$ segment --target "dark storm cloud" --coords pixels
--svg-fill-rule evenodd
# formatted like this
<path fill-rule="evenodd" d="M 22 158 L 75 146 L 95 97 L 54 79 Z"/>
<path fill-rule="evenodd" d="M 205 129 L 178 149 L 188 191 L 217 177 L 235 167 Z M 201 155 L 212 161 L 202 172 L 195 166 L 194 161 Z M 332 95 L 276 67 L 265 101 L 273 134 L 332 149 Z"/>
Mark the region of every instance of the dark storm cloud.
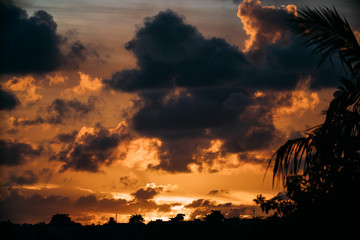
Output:
<path fill-rule="evenodd" d="M 117 90 L 138 93 L 139 99 L 134 102 L 134 114 L 126 116 L 132 128 L 144 136 L 160 138 L 163 144 L 159 147 L 160 164 L 151 168 L 175 172 L 187 172 L 191 164 L 201 165 L 205 163 L 211 166 L 216 156 L 223 157 L 226 152 L 235 153 L 265 149 L 275 142 L 279 140 L 273 121 L 272 111 L 275 105 L 274 99 L 254 97 L 257 90 L 270 92 L 275 95 L 278 91 L 295 89 L 302 80 L 310 74 L 312 79 L 311 87 L 318 88 L 336 85 L 335 75 L 326 67 L 317 72 L 317 59 L 311 56 L 311 50 L 305 48 L 300 40 L 296 39 L 279 24 L 291 15 L 286 9 L 266 8 L 253 1 L 248 1 L 250 5 L 244 11 L 244 16 L 256 18 L 247 23 L 257 25 L 261 23 L 260 17 L 269 12 L 273 21 L 268 21 L 269 30 L 280 31 L 280 37 L 273 42 L 273 36 L 268 37 L 269 31 L 264 34 L 258 33 L 253 44 L 253 48 L 262 52 L 261 59 L 254 61 L 254 57 L 243 53 L 236 47 L 219 38 L 206 38 L 193 26 L 185 22 L 184 18 L 169 10 L 160 13 L 153 17 L 146 18 L 142 27 L 137 30 L 133 39 L 127 43 L 126 48 L 134 54 L 137 59 L 138 67 L 114 73 L 112 78 L 102 80 L 106 86 Z M 210 139 L 221 139 L 224 144 L 217 153 L 210 152 L 204 153 L 203 149 L 210 148 Z"/>
<path fill-rule="evenodd" d="M 88 54 L 90 53 L 82 43 L 78 41 L 71 43 L 64 37 L 57 33 L 57 24 L 51 15 L 45 11 L 41 10 L 35 12 L 30 18 L 25 10 L 8 1 L 6 2 L 1 1 L 0 6 L 0 30 L 1 34 L 0 43 L 0 73 L 15 74 L 38 73 L 46 72 L 54 70 L 62 66 L 73 67 L 80 61 L 85 59 Z M 66 51 L 62 51 L 65 47 Z"/>
<path fill-rule="evenodd" d="M 11 173 L 5 181 L 5 185 L 10 186 L 19 186 L 28 185 L 32 185 L 38 182 L 39 181 L 39 177 L 31 170 L 28 170 L 23 173 L 24 174 L 19 175 L 14 173 Z"/>
<path fill-rule="evenodd" d="M 155 166 L 147 166 L 150 168 L 160 170 L 165 170 L 171 172 L 189 172 L 189 164 L 198 162 L 193 158 L 194 154 L 198 152 L 201 148 L 205 148 L 210 146 L 209 139 L 206 139 L 206 136 L 202 137 L 193 138 L 189 137 L 180 136 L 179 139 L 165 139 L 164 137 L 162 144 L 159 149 L 159 156 L 161 160 L 159 164 Z"/>
<path fill-rule="evenodd" d="M 261 89 L 278 90 L 293 90 L 301 80 L 307 76 L 311 76 L 310 88 L 317 90 L 321 88 L 332 87 L 338 86 L 339 72 L 345 74 L 344 70 L 338 60 L 334 59 L 333 60 L 334 65 L 331 65 L 330 61 L 326 61 L 322 66 L 318 68 L 319 58 L 318 56 L 312 54 L 312 48 L 305 48 L 305 41 L 290 35 L 288 39 L 291 39 L 290 43 L 283 44 L 278 42 L 264 46 L 260 51 L 263 51 L 263 57 L 258 61 L 262 61 L 258 72 L 254 72 L 253 82 L 253 86 L 257 86 Z"/>
<path fill-rule="evenodd" d="M 70 169 L 77 171 L 81 171 L 96 172 L 100 171 L 100 167 L 104 165 L 109 165 L 116 159 L 122 158 L 126 155 L 123 152 L 122 155 L 116 156 L 117 153 L 116 148 L 121 144 L 125 144 L 130 141 L 131 137 L 125 126 L 119 126 L 115 129 L 108 129 L 99 124 L 97 124 L 91 132 L 85 132 L 80 135 L 75 132 L 68 134 L 62 134 L 57 136 L 57 138 L 63 145 L 63 149 L 52 157 L 52 159 L 64 162 L 61 171 L 64 171 Z"/>
<path fill-rule="evenodd" d="M 21 164 L 25 162 L 28 157 L 37 156 L 41 155 L 42 150 L 41 146 L 40 148 L 34 149 L 30 144 L 2 139 L 0 139 L 0 165 L 4 165 L 13 166 Z"/>
<path fill-rule="evenodd" d="M 296 6 L 292 5 L 284 6 L 278 8 L 271 6 L 263 6 L 260 1 L 254 0 L 247 0 L 242 2 L 239 6 L 238 16 L 243 23 L 245 31 L 249 35 L 246 41 L 246 56 L 249 61 L 253 61 L 259 68 L 257 72 L 253 72 L 254 76 L 249 76 L 252 80 L 254 85 L 261 88 L 278 90 L 291 89 L 295 87 L 299 80 L 299 76 L 305 77 L 310 74 L 313 78 L 311 87 L 315 88 L 336 86 L 338 82 L 337 75 L 329 62 L 326 62 L 322 68 L 317 69 L 319 57 L 312 55 L 312 49 L 305 47 L 305 41 L 294 36 L 290 31 L 290 22 L 294 17 L 294 11 L 296 11 Z M 334 66 L 340 66 L 340 62 L 336 62 Z"/>
<path fill-rule="evenodd" d="M 153 199 L 154 195 L 155 196 L 163 190 L 163 187 L 155 186 L 156 187 L 148 186 L 147 187 L 141 188 L 136 191 L 130 195 L 134 196 L 135 200 L 138 201 L 148 200 Z"/>
<path fill-rule="evenodd" d="M 238 111 L 246 108 L 251 102 L 247 93 L 237 92 L 237 90 L 226 88 L 197 88 L 193 89 L 172 89 L 161 91 L 153 91 L 141 92 L 142 104 L 141 108 L 133 118 L 133 122 L 137 130 L 146 134 L 146 132 L 152 133 L 151 130 L 157 133 L 161 132 L 163 137 L 172 138 L 172 132 L 175 136 L 179 136 L 180 132 L 184 132 L 184 136 L 194 137 L 200 135 L 203 128 L 216 128 L 226 124 L 230 124 L 236 121 Z"/>
<path fill-rule="evenodd" d="M 45 111 L 44 116 L 39 116 L 36 118 L 31 120 L 21 119 L 17 119 L 14 121 L 14 125 L 17 126 L 21 125 L 22 126 L 36 125 L 45 123 L 50 124 L 62 124 L 65 120 L 70 119 L 74 119 L 78 120 L 84 118 L 86 115 L 95 110 L 95 104 L 97 100 L 96 97 L 90 96 L 87 103 L 83 103 L 75 99 L 71 100 L 56 99 L 48 106 L 47 106 Z"/>
<path fill-rule="evenodd" d="M 252 93 L 238 87 L 235 80 L 244 76 L 252 67 L 246 60 L 244 55 L 235 47 L 228 44 L 225 40 L 216 38 L 207 39 L 199 33 L 195 27 L 185 23 L 183 18 L 171 11 L 166 11 L 145 20 L 144 27 L 138 30 L 135 37 L 127 45 L 127 49 L 133 52 L 138 60 L 139 69 L 127 70 L 114 74 L 112 78 L 104 81 L 107 85 L 116 89 L 127 91 L 137 91 L 141 99 L 135 103 L 135 108 L 139 109 L 130 120 L 134 129 L 144 135 L 150 137 L 160 137 L 163 142 L 159 150 L 162 162 L 154 168 L 175 172 L 189 172 L 188 165 L 197 161 L 192 156 L 201 149 L 210 147 L 210 139 L 220 135 L 225 139 L 232 135 L 227 141 L 234 149 L 238 145 L 252 145 L 250 140 L 262 135 L 266 136 L 267 141 L 252 141 L 258 146 L 252 146 L 253 149 L 264 147 L 261 143 L 266 143 L 272 140 L 271 132 L 274 130 L 270 123 L 259 129 L 258 126 L 264 122 L 253 118 L 249 115 L 239 119 L 240 114 L 255 103 L 251 97 Z M 238 136 L 233 136 L 231 129 L 245 121 L 250 124 L 237 131 Z M 252 126 L 259 130 L 251 132 Z M 266 129 L 269 124 L 271 129 Z M 228 126 L 229 130 L 222 127 Z M 237 141 L 244 143 L 233 143 Z"/>
<path fill-rule="evenodd" d="M 226 152 L 236 153 L 242 151 L 262 149 L 267 146 L 276 139 L 272 118 L 270 102 L 260 99 L 253 99 L 249 93 L 227 89 L 216 88 L 210 89 L 209 88 L 201 89 L 197 88 L 196 90 L 185 90 L 175 95 L 169 91 L 169 96 L 160 97 L 161 100 L 156 100 L 153 96 L 155 92 L 151 92 L 151 97 L 145 96 L 143 101 L 144 106 L 135 114 L 131 120 L 134 128 L 143 135 L 150 137 L 160 137 L 163 142 L 159 148 L 160 164 L 152 167 L 156 169 L 162 169 L 173 172 L 183 172 L 189 171 L 188 167 L 192 162 L 200 165 L 204 162 L 211 166 L 213 160 L 220 156 L 224 156 Z M 217 152 L 211 152 L 196 154 L 202 149 L 207 149 L 211 147 L 210 139 L 218 138 L 223 139 L 224 147 Z M 197 162 L 198 158 L 202 162 Z M 139 95 L 144 96 L 143 92 Z M 194 156 L 198 155 L 195 159 Z"/>
<path fill-rule="evenodd" d="M 246 0 L 239 5 L 238 14 L 244 26 L 244 30 L 245 30 L 247 34 L 250 34 L 251 38 L 246 41 L 246 50 L 250 52 L 251 57 L 260 57 L 263 53 L 263 47 L 272 43 L 279 41 L 285 43 L 289 41 L 288 36 L 284 29 L 290 20 L 294 19 L 294 13 L 285 8 L 281 8 L 267 7 L 262 6 L 261 2 L 256 0 Z"/>
<path fill-rule="evenodd" d="M 0 110 L 11 110 L 15 108 L 19 103 L 19 102 L 18 98 L 13 94 L 14 93 L 8 92 L 2 89 L 1 84 L 0 86 Z"/>
<path fill-rule="evenodd" d="M 184 87 L 209 86 L 217 85 L 222 81 L 230 80 L 241 75 L 241 68 L 247 66 L 247 61 L 241 52 L 237 51 L 237 48 L 228 44 L 225 40 L 218 38 L 205 39 L 194 26 L 184 23 L 184 19 L 172 11 L 168 10 L 150 18 L 145 19 L 144 27 L 138 30 L 134 38 L 126 44 L 126 49 L 134 53 L 137 58 L 139 69 L 127 70 L 115 73 L 111 79 L 104 80 L 104 82 L 113 88 L 128 91 L 133 91 L 141 89 L 160 88 L 168 88 L 173 86 Z"/>
<path fill-rule="evenodd" d="M 116 73 L 109 79 L 104 79 L 104 83 L 112 88 L 125 91 L 133 91 L 153 89 L 168 89 L 175 86 L 188 88 L 201 87 L 245 87 L 269 89 L 293 89 L 299 81 L 299 73 L 305 76 L 316 72 L 317 58 L 311 57 L 311 50 L 304 47 L 302 41 L 294 39 L 290 32 L 285 30 L 286 19 L 293 15 L 284 9 L 265 8 L 258 4 L 252 4 L 249 0 L 249 5 L 241 11 L 247 19 L 252 19 L 249 25 L 259 26 L 258 32 L 253 32 L 254 38 L 251 49 L 262 51 L 262 59 L 265 59 L 259 67 L 248 60 L 249 55 L 244 55 L 237 47 L 232 46 L 223 39 L 217 38 L 206 38 L 193 26 L 185 22 L 184 18 L 169 10 L 160 13 L 153 17 L 146 18 L 143 27 L 137 30 L 134 38 L 126 44 L 126 49 L 134 53 L 137 59 L 138 68 L 125 70 Z M 262 17 L 271 13 L 271 18 L 266 23 L 268 27 L 262 29 L 263 22 Z M 273 37 L 279 33 L 280 37 Z"/>

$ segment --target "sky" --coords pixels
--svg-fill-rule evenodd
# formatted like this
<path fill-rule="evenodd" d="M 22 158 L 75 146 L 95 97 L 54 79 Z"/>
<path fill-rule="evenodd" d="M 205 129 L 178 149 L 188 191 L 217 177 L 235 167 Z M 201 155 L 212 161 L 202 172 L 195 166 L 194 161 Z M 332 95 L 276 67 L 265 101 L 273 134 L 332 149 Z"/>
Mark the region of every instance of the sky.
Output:
<path fill-rule="evenodd" d="M 20 0 L 0 2 L 1 33 L 0 48 L 0 184 L 0 220 L 8 219 L 17 223 L 48 222 L 55 213 L 69 213 L 73 220 L 86 224 L 106 222 L 109 217 L 116 217 L 118 222 L 127 222 L 131 214 L 143 214 L 146 221 L 172 218 L 178 213 L 184 213 L 187 220 L 201 218 L 213 210 L 219 210 L 227 217 L 246 217 L 254 212 L 258 216 L 264 215 L 253 201 L 258 193 L 270 198 L 276 194 L 284 195 L 281 183 L 273 185 L 271 170 L 266 172 L 268 162 L 275 150 L 289 139 L 303 136 L 306 129 L 320 123 L 343 72 L 335 58 L 333 67 L 329 61 L 318 67 L 318 58 L 285 26 L 302 7 L 335 6 L 348 20 L 356 35 L 360 36 L 360 24 L 356 16 L 360 7 L 357 1 L 343 1 L 253 0 L 108 0 L 104 1 L 82 0 Z"/>

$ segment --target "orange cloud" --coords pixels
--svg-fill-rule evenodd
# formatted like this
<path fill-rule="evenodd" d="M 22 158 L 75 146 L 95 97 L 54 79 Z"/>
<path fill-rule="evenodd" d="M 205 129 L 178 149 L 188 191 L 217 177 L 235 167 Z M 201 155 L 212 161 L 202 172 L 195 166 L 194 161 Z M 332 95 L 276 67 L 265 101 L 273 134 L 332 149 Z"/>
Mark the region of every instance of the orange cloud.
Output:
<path fill-rule="evenodd" d="M 49 81 L 49 85 L 52 86 L 53 86 L 65 83 L 65 82 L 68 78 L 68 77 L 63 75 L 59 73 L 55 73 L 54 75 L 47 75 L 46 77 Z"/>
<path fill-rule="evenodd" d="M 139 138 L 131 141 L 128 146 L 126 157 L 121 163 L 130 168 L 135 168 L 141 170 L 147 169 L 149 165 L 154 166 L 159 165 L 160 161 L 158 152 L 158 148 L 162 145 L 161 140 L 154 138 Z"/>
<path fill-rule="evenodd" d="M 287 36 L 284 33 L 284 29 L 283 20 L 291 14 L 296 15 L 296 6 L 294 5 L 281 6 L 280 8 L 276 8 L 273 6 L 263 6 L 260 1 L 256 0 L 244 0 L 239 6 L 237 15 L 241 20 L 243 24 L 243 28 L 249 37 L 245 42 L 245 47 L 244 52 L 247 52 L 261 48 L 268 44 L 277 42 L 278 41 L 286 41 Z"/>
<path fill-rule="evenodd" d="M 19 77 L 15 77 L 9 80 L 3 84 L 3 87 L 8 90 L 10 90 L 16 94 L 20 101 L 23 105 L 33 104 L 42 99 L 43 95 L 39 94 L 39 89 L 41 89 L 40 87 L 35 84 L 35 80 L 32 76 L 28 75 L 29 76 Z"/>
<path fill-rule="evenodd" d="M 226 153 L 223 147 L 224 143 L 221 139 L 215 139 L 210 141 L 210 147 L 202 149 L 192 157 L 197 161 L 189 165 L 190 171 L 197 172 L 206 171 L 212 173 L 221 171 L 227 168 L 235 168 L 239 166 L 239 160 L 236 154 Z"/>
<path fill-rule="evenodd" d="M 279 115 L 290 114 L 297 114 L 297 116 L 301 116 L 305 111 L 314 110 L 317 105 L 318 105 L 320 101 L 317 92 L 315 92 L 311 91 L 309 87 L 311 78 L 308 78 L 308 79 L 299 84 L 296 90 L 291 92 L 291 95 L 290 104 L 286 106 L 282 106 L 278 108 L 275 109 L 275 115 L 279 116 L 280 117 Z"/>
<path fill-rule="evenodd" d="M 86 74 L 82 72 L 78 72 L 80 79 L 79 85 L 76 86 L 72 88 L 66 89 L 62 94 L 63 96 L 72 95 L 82 95 L 88 92 L 95 92 L 101 89 L 102 87 L 102 83 L 100 78 L 94 77 L 96 78 L 91 78 L 89 74 Z"/>

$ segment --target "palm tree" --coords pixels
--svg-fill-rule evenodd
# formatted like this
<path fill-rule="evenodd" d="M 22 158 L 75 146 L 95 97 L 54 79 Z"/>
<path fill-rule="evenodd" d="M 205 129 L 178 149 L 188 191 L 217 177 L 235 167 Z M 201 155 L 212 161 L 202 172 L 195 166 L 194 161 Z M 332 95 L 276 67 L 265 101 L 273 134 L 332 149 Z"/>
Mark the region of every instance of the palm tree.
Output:
<path fill-rule="evenodd" d="M 129 219 L 129 224 L 137 224 L 141 225 L 144 224 L 144 220 L 145 221 L 142 215 L 138 214 L 133 214 L 135 215 L 131 215 Z"/>
<path fill-rule="evenodd" d="M 298 15 L 291 24 L 291 28 L 297 34 L 307 40 L 307 46 L 313 47 L 313 53 L 321 55 L 319 66 L 329 57 L 330 61 L 334 55 L 338 56 L 349 76 L 340 78 L 341 85 L 335 93 L 327 111 L 324 123 L 305 131 L 306 136 L 288 141 L 278 149 L 269 163 L 268 168 L 273 164 L 273 184 L 276 179 L 283 182 L 290 198 L 296 202 L 298 208 L 305 208 L 311 205 L 323 204 L 325 199 L 330 202 L 329 198 L 338 201 L 345 194 L 360 194 L 360 82 L 359 78 L 360 62 L 360 47 L 346 19 L 340 16 L 334 7 L 330 8 L 325 7 L 320 9 L 313 9 L 305 8 L 299 11 Z"/>

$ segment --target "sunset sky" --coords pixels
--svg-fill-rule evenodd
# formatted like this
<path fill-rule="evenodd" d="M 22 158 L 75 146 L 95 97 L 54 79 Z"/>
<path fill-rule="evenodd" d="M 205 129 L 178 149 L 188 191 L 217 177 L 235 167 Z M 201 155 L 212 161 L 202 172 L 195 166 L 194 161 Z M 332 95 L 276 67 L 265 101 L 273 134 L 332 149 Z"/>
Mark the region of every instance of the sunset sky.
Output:
<path fill-rule="evenodd" d="M 219 210 L 227 217 L 251 215 L 254 208 L 257 216 L 264 215 L 252 202 L 258 193 L 270 198 L 283 190 L 280 184 L 273 188 L 271 170 L 265 175 L 268 160 L 277 148 L 288 139 L 302 136 L 307 128 L 321 123 L 341 74 L 345 74 L 335 58 L 333 68 L 329 61 L 317 68 L 319 58 L 287 29 L 286 25 L 302 7 L 334 6 L 346 17 L 359 40 L 360 24 L 357 18 L 360 8 L 358 0 L 309 1 L 290 0 L 130 0 L 19 0 L 0 2 L 0 131 L 0 220 L 9 219 L 16 223 L 48 222 L 54 213 L 69 213 L 73 220 L 84 224 L 101 223 L 116 215 L 118 222 L 127 222 L 131 214 L 143 214 L 146 221 L 172 218 L 178 213 L 186 214 L 185 219 L 202 218 L 212 210 Z"/>

